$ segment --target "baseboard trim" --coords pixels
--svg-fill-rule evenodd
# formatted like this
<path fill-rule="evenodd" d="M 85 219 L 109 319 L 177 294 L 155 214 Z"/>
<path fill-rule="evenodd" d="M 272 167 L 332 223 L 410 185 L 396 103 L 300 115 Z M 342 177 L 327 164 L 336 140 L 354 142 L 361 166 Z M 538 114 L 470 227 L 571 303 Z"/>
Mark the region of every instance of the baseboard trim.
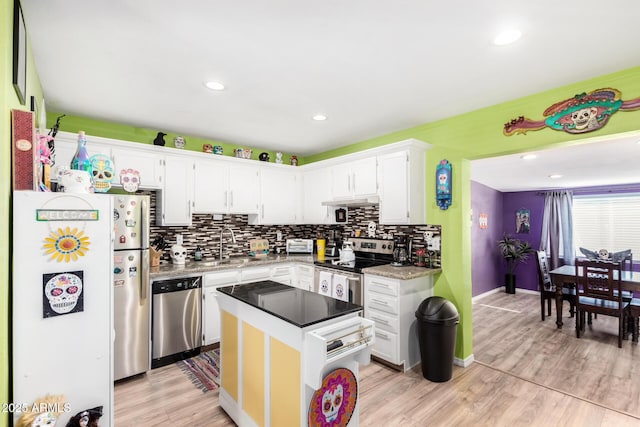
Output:
<path fill-rule="evenodd" d="M 472 297 L 472 303 L 476 303 L 477 301 L 482 299 L 490 295 L 500 292 L 505 292 L 505 288 L 506 287 L 503 286 L 496 288 L 475 296 L 476 297 Z M 531 294 L 535 295 L 539 295 L 539 291 L 526 289 L 516 288 L 516 294 L 519 293 Z"/>
<path fill-rule="evenodd" d="M 454 357 L 454 365 L 459 366 L 465 368 L 469 366 L 475 361 L 474 356 L 472 353 L 471 355 L 470 355 L 464 359 L 459 359 L 461 358 Z"/>

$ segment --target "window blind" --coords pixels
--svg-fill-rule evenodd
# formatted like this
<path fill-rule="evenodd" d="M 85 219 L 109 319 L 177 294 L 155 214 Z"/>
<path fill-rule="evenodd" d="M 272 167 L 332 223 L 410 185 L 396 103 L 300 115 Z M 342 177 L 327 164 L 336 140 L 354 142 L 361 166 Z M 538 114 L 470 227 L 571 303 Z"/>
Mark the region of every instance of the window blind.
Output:
<path fill-rule="evenodd" d="M 574 243 L 576 247 L 576 254 L 580 256 L 579 246 L 591 250 L 605 249 L 611 252 L 617 252 L 631 248 L 635 259 L 640 256 L 640 194 L 625 194 L 623 195 L 589 196 L 574 196 L 573 207 Z"/>

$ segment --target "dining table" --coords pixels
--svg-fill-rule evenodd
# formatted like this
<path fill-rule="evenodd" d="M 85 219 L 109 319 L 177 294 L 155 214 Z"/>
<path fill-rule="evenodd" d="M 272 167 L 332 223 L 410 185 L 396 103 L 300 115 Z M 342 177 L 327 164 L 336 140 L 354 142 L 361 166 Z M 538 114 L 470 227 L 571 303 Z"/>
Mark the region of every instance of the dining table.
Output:
<path fill-rule="evenodd" d="M 556 291 L 556 324 L 558 329 L 562 328 L 563 297 L 562 290 L 564 284 L 574 284 L 577 282 L 576 275 L 576 266 L 572 265 L 564 265 L 549 272 L 551 279 Z M 621 289 L 636 292 L 640 292 L 640 272 L 623 270 L 621 273 Z M 582 274 L 581 267 L 578 267 L 578 274 Z M 614 279 L 617 279 L 617 274 L 614 274 Z"/>

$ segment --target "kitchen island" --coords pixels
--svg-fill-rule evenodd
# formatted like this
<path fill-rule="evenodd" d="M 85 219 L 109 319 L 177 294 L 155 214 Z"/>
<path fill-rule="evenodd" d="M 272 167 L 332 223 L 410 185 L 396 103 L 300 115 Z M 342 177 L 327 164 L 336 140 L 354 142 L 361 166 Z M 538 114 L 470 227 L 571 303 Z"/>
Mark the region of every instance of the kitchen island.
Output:
<path fill-rule="evenodd" d="M 320 425 L 328 420 L 345 425 L 358 426 L 358 367 L 369 363 L 371 346 L 374 341 L 373 322 L 362 317 L 362 307 L 301 289 L 270 281 L 263 281 L 236 286 L 218 288 L 218 300 L 221 311 L 222 332 L 221 343 L 221 387 L 219 397 L 220 405 L 239 426 Z"/>

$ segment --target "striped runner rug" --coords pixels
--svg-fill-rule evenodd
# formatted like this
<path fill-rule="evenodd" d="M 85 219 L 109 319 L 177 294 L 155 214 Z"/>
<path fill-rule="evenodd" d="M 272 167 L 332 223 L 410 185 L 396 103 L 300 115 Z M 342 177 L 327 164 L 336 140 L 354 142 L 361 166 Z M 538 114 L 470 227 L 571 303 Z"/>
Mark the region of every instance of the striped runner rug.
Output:
<path fill-rule="evenodd" d="M 204 393 L 208 391 L 214 390 L 219 387 L 219 378 L 220 348 L 201 353 L 198 355 L 188 359 L 176 362 L 182 371 L 186 373 L 192 383 Z"/>

